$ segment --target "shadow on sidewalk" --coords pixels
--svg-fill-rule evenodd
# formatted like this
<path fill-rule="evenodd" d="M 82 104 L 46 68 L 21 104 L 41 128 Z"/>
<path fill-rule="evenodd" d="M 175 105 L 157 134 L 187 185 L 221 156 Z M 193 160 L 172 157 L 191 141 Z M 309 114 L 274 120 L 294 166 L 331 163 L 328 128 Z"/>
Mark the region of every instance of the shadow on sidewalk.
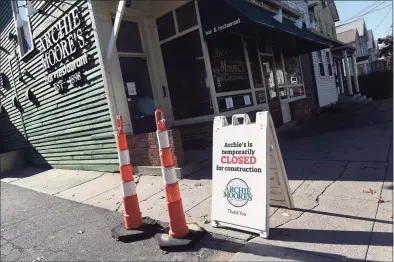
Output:
<path fill-rule="evenodd" d="M 345 257 L 340 255 L 333 254 L 322 252 L 302 250 L 298 249 L 278 246 L 270 245 L 259 243 L 253 242 L 249 242 L 246 246 L 239 251 L 244 253 L 234 257 L 233 261 L 256 261 L 261 260 L 266 261 L 270 261 L 270 259 L 277 261 L 278 259 L 286 261 L 347 261 Z M 251 254 L 256 256 L 260 256 L 261 258 L 252 257 L 247 254 Z"/>
<path fill-rule="evenodd" d="M 393 221 L 370 218 L 355 216 L 339 214 L 326 212 L 313 210 L 307 209 L 295 208 L 291 210 L 297 211 L 309 213 L 317 214 L 321 215 L 338 217 L 347 218 L 351 219 L 367 221 L 380 223 L 387 224 L 392 224 L 393 222 Z"/>
<path fill-rule="evenodd" d="M 44 168 L 28 167 L 24 167 L 26 168 L 19 169 L 12 172 L 4 173 L 5 174 L 0 174 L 0 179 L 6 179 L 7 182 L 9 182 L 24 178 L 25 178 L 36 175 L 43 172 L 50 170 L 52 168 Z"/>
<path fill-rule="evenodd" d="M 297 243 L 308 243 L 333 244 L 356 245 L 365 245 L 388 246 L 393 246 L 393 232 L 373 232 L 375 241 L 373 243 L 370 243 L 370 239 L 372 232 L 364 231 L 346 231 L 324 230 L 305 229 L 283 228 L 273 228 L 270 232 L 270 239 L 277 241 L 292 242 Z"/>

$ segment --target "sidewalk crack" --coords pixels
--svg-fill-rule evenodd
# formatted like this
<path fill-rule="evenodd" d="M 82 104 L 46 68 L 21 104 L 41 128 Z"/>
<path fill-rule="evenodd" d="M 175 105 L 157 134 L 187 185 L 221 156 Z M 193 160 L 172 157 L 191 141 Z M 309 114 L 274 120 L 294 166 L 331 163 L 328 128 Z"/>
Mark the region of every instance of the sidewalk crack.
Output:
<path fill-rule="evenodd" d="M 387 162 L 386 168 L 385 175 L 383 179 L 383 182 L 381 186 L 379 196 L 381 197 L 383 191 L 384 185 L 386 181 L 387 175 L 389 172 L 390 160 L 389 158 L 390 154 L 390 150 L 392 150 L 393 142 L 393 138 L 391 138 L 389 149 L 386 156 L 386 164 Z M 373 231 L 375 226 L 376 220 L 378 214 L 379 208 L 381 204 L 382 203 L 378 202 L 377 205 L 373 223 L 372 226 L 368 243 L 367 249 L 365 255 L 364 260 L 366 260 L 368 255 L 369 250 L 372 240 Z M 386 203 L 388 202 L 390 201 L 386 201 Z"/>
<path fill-rule="evenodd" d="M 105 175 L 106 174 L 108 174 L 104 172 L 103 174 L 102 172 L 102 174 L 98 176 L 88 180 L 76 185 L 61 191 L 54 193 L 48 195 L 50 195 L 55 196 L 63 192 L 68 190 L 79 186 L 94 180 L 99 178 Z"/>
<path fill-rule="evenodd" d="M 316 204 L 311 208 L 307 210 L 313 210 L 320 205 L 320 196 L 322 196 L 328 188 L 340 179 L 346 171 L 348 167 L 348 165 L 353 161 L 347 161 L 347 162 L 344 167 L 340 174 L 328 185 L 327 185 L 319 195 L 315 198 Z M 294 220 L 296 220 L 300 218 L 306 211 L 303 211 L 300 215 L 285 222 L 281 224 L 276 226 L 275 228 L 278 228 Z"/>

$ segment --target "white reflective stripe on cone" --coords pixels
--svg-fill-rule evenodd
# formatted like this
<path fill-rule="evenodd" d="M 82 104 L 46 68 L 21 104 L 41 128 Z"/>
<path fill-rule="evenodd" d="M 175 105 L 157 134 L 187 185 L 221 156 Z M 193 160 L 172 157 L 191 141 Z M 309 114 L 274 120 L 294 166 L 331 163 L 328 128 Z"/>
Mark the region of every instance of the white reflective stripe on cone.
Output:
<path fill-rule="evenodd" d="M 129 182 L 123 182 L 122 184 L 124 198 L 125 197 L 131 196 L 136 194 L 136 190 L 135 183 L 134 181 L 127 181 Z"/>
<path fill-rule="evenodd" d="M 156 132 L 159 146 L 159 149 L 162 149 L 170 147 L 169 139 L 167 131 L 158 131 Z"/>
<path fill-rule="evenodd" d="M 167 168 L 162 167 L 162 172 L 165 185 L 177 183 L 178 179 L 176 176 L 175 167 Z"/>
<path fill-rule="evenodd" d="M 119 160 L 120 162 L 120 166 L 122 166 L 130 164 L 130 158 L 129 151 L 128 149 L 126 150 L 118 151 Z"/>

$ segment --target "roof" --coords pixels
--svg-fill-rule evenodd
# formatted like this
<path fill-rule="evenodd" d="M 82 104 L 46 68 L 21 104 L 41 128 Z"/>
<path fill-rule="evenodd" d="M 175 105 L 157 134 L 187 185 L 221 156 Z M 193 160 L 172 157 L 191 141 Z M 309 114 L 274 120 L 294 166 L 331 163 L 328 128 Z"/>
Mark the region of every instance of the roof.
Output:
<path fill-rule="evenodd" d="M 357 29 L 352 29 L 344 32 L 338 33 L 337 34 L 337 39 L 342 42 L 346 44 L 351 43 L 356 41 L 357 37 Z"/>
<path fill-rule="evenodd" d="M 338 34 L 343 32 L 348 31 L 352 29 L 357 29 L 359 36 L 364 36 L 364 32 L 366 28 L 364 19 L 361 19 L 348 23 L 342 25 L 336 26 L 336 33 Z"/>
<path fill-rule="evenodd" d="M 368 33 L 368 39 L 371 43 L 373 49 L 374 47 L 376 50 L 377 45 L 376 45 L 373 33 L 373 30 L 369 30 L 367 31 Z"/>

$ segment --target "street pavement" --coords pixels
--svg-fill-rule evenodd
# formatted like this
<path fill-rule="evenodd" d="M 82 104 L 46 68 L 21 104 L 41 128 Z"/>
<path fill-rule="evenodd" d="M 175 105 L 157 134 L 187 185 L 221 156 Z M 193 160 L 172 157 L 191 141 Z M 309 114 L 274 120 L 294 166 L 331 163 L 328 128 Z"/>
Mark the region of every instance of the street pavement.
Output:
<path fill-rule="evenodd" d="M 66 170 L 47 170 L 29 168 L 1 177 L 1 261 L 32 261 L 36 259 L 72 261 L 77 260 L 161 260 L 268 261 L 292 260 L 305 261 L 344 261 L 349 260 L 392 261 L 393 236 L 392 231 L 392 192 L 393 188 L 392 149 L 392 100 L 385 100 L 357 108 L 331 109 L 311 121 L 279 133 L 279 140 L 296 209 L 270 208 L 270 239 L 263 239 L 251 233 L 221 228 L 212 228 L 210 221 L 211 203 L 211 168 L 203 169 L 180 181 L 181 191 L 187 222 L 196 222 L 210 233 L 196 248 L 188 252 L 162 253 L 153 239 L 126 244 L 112 240 L 109 231 L 122 220 L 121 190 L 119 174 Z M 167 218 L 164 198 L 162 177 L 157 176 L 136 177 L 137 191 L 143 216 L 166 222 Z"/>
<path fill-rule="evenodd" d="M 121 213 L 48 195 L 6 183 L 1 183 L 1 261 L 132 261 L 209 261 L 229 260 L 234 251 L 239 249 L 242 244 L 223 236 L 207 235 L 204 241 L 188 252 L 165 253 L 160 250 L 153 238 L 132 243 L 126 243 L 118 242 L 111 238 L 110 230 L 122 220 Z"/>

